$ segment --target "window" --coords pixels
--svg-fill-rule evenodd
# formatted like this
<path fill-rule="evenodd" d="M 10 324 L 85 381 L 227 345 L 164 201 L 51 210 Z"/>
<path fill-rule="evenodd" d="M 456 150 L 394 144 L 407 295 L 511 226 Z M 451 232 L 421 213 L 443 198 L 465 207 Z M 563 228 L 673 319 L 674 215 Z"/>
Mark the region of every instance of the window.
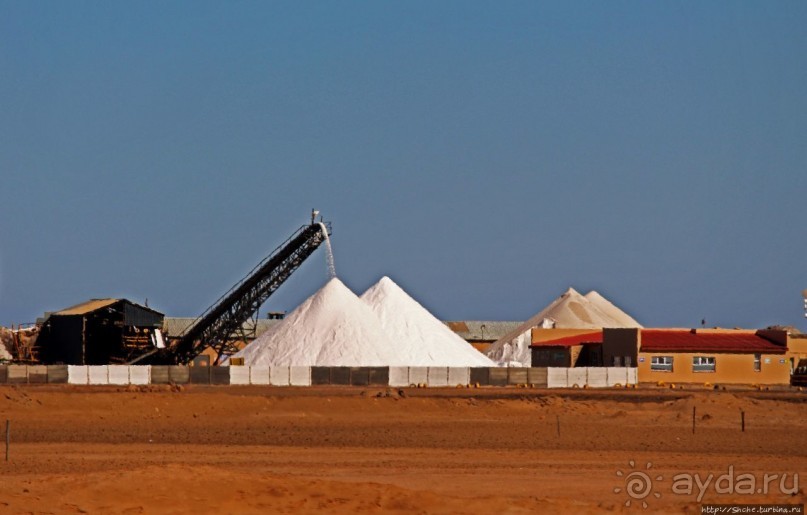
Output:
<path fill-rule="evenodd" d="M 651 371 L 663 371 L 672 372 L 673 368 L 673 356 L 652 356 L 651 359 Z"/>
<path fill-rule="evenodd" d="M 616 367 L 621 367 L 622 365 L 622 357 L 620 356 L 613 356 L 613 366 Z"/>
<path fill-rule="evenodd" d="M 754 357 L 754 371 L 758 372 L 761 371 L 761 355 L 759 354 L 755 354 Z"/>
<path fill-rule="evenodd" d="M 625 366 L 626 367 L 631 367 L 632 365 L 632 360 L 631 356 L 627 356 L 624 358 Z"/>
<path fill-rule="evenodd" d="M 694 356 L 693 359 L 693 372 L 715 372 L 715 358 L 710 356 Z"/>

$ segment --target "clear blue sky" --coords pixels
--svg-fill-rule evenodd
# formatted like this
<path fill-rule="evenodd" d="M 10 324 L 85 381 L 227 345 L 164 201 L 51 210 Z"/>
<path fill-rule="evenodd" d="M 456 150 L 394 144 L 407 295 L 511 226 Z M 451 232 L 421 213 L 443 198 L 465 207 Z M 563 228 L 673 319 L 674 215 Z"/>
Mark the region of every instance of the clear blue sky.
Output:
<path fill-rule="evenodd" d="M 696 326 L 704 317 L 709 325 L 758 327 L 781 322 L 805 329 L 800 293 L 807 285 L 807 2 L 774 2 L 515 2 L 60 2 L 0 2 L 0 325 L 23 322 L 92 297 L 123 296 L 176 316 L 195 316 L 307 219 L 313 206 L 334 223 L 333 243 L 339 276 L 358 293 L 387 273 L 442 319 L 526 319 L 570 286 L 584 292 L 595 288 L 648 326 Z M 324 252 L 318 250 L 262 310 L 290 310 L 327 280 Z"/>

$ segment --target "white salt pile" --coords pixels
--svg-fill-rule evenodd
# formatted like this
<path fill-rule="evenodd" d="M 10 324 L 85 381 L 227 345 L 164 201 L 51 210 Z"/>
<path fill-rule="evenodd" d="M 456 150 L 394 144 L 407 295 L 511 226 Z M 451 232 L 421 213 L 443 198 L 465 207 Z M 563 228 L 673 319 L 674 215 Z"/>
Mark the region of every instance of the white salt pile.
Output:
<path fill-rule="evenodd" d="M 530 366 L 531 362 L 530 346 L 531 342 L 531 329 L 535 327 L 546 328 L 592 329 L 633 327 L 642 327 L 638 322 L 593 290 L 584 296 L 570 287 L 566 292 L 524 323 L 492 344 L 486 353 L 487 356 L 501 365 L 520 366 Z"/>
<path fill-rule="evenodd" d="M 384 276 L 360 297 L 379 319 L 383 328 L 392 340 L 398 354 L 407 366 L 453 366 L 462 367 L 475 366 L 479 367 L 496 366 L 493 362 L 448 328 L 388 277 Z"/>
<path fill-rule="evenodd" d="M 391 340 L 370 308 L 353 293 L 337 278 L 332 278 L 326 285 L 305 301 L 280 322 L 233 356 L 244 358 L 246 366 L 377 366 L 397 365 L 400 361 L 395 352 L 395 343 Z"/>
<path fill-rule="evenodd" d="M 636 320 L 605 298 L 596 291 L 593 290 L 585 295 L 584 297 L 602 312 L 621 325 L 615 326 L 607 326 L 610 327 L 634 327 L 638 328 L 642 327 Z"/>

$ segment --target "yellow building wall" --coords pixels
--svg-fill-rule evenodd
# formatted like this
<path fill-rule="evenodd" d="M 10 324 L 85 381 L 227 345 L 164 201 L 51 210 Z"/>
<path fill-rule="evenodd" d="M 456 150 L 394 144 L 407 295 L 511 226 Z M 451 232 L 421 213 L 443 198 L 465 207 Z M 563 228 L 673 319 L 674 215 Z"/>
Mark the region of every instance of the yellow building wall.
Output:
<path fill-rule="evenodd" d="M 807 360 L 807 338 L 803 337 L 798 337 L 788 336 L 788 348 L 787 357 L 793 360 L 793 364 L 794 368 L 798 366 L 800 360 Z M 803 334 L 798 336 L 804 336 Z"/>
<path fill-rule="evenodd" d="M 790 365 L 786 355 L 777 354 L 775 355 L 761 354 L 761 371 L 754 371 L 754 354 L 687 353 L 663 352 L 639 352 L 638 377 L 639 382 L 696 383 L 727 384 L 790 384 Z M 694 356 L 706 356 L 715 358 L 715 372 L 693 372 L 693 360 Z M 673 356 L 673 368 L 672 372 L 651 370 L 651 361 L 652 356 Z"/>

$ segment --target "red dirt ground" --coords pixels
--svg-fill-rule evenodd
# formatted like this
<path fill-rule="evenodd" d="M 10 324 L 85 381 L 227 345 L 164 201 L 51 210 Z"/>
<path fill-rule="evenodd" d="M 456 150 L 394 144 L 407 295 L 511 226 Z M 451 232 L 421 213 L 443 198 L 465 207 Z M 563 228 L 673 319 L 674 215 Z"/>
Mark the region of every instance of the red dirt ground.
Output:
<path fill-rule="evenodd" d="M 789 473 L 786 488 L 793 485 L 792 474 L 799 474 L 807 485 L 807 451 L 803 442 L 807 424 L 807 394 L 795 392 L 729 392 L 647 389 L 632 390 L 428 389 L 388 390 L 384 388 L 137 387 L 0 386 L 0 421 L 11 420 L 10 462 L 0 461 L 0 512 L 5 513 L 333 513 L 600 513 L 604 511 L 631 512 L 701 513 L 696 490 L 690 495 L 672 493 L 672 477 L 679 473 L 720 476 L 733 466 L 734 474 L 752 473 L 762 487 L 764 473 Z M 720 494 L 710 485 L 701 502 L 805 503 L 804 485 L 793 495 L 781 493 L 777 479 L 763 495 Z M 647 468 L 653 482 L 645 510 L 637 498 L 627 507 L 626 474 Z M 740 431 L 740 411 L 745 412 L 746 432 Z M 696 407 L 696 432 L 692 433 L 692 407 Z"/>

